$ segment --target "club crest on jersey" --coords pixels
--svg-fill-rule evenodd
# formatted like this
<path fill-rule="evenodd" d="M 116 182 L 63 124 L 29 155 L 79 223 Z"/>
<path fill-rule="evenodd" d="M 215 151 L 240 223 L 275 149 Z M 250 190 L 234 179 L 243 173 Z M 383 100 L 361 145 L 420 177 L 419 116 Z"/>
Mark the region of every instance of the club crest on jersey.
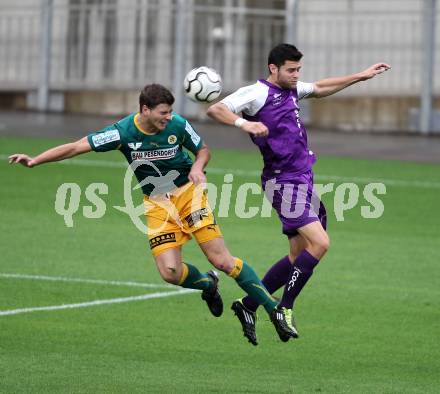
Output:
<path fill-rule="evenodd" d="M 143 142 L 140 142 L 136 143 L 128 143 L 128 147 L 134 150 L 138 150 L 141 147 L 142 143 Z"/>
<path fill-rule="evenodd" d="M 273 95 L 273 99 L 272 103 L 274 107 L 275 106 L 280 105 L 283 101 L 283 97 L 282 93 L 277 93 Z"/>
<path fill-rule="evenodd" d="M 178 138 L 174 135 L 170 135 L 168 138 L 168 142 L 169 144 L 173 144 L 176 143 L 177 139 Z"/>

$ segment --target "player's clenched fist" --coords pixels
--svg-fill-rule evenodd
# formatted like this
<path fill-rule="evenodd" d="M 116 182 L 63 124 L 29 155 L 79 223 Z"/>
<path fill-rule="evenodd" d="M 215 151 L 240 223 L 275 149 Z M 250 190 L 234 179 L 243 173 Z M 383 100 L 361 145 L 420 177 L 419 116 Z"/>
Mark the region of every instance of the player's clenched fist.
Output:
<path fill-rule="evenodd" d="M 204 171 L 191 170 L 189 174 L 188 175 L 189 180 L 195 184 L 193 185 L 205 184 L 207 180 L 205 174 L 202 172 Z"/>
<path fill-rule="evenodd" d="M 267 136 L 269 132 L 268 129 L 263 123 L 259 122 L 253 122 L 247 121 L 241 126 L 242 130 L 246 131 L 248 133 L 257 137 L 263 137 Z"/>

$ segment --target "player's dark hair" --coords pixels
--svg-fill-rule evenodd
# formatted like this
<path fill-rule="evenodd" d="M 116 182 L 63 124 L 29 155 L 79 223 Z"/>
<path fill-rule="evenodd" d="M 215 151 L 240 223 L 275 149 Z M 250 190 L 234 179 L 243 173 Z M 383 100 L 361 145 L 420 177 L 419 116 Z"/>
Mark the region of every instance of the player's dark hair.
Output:
<path fill-rule="evenodd" d="M 287 61 L 296 61 L 296 62 L 300 61 L 303 55 L 294 45 L 289 44 L 285 43 L 282 43 L 272 48 L 268 56 L 268 65 L 273 64 L 280 68 Z"/>
<path fill-rule="evenodd" d="M 171 106 L 175 101 L 174 97 L 170 91 L 162 85 L 158 84 L 150 84 L 145 86 L 142 90 L 140 94 L 139 99 L 140 110 L 142 111 L 143 104 L 150 109 L 154 109 L 157 105 L 162 104 L 167 104 Z"/>

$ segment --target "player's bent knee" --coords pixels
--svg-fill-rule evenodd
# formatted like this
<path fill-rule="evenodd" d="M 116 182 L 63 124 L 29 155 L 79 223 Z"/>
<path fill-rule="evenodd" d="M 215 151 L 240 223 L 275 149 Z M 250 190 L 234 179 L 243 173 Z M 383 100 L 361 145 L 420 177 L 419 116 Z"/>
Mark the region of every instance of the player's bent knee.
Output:
<path fill-rule="evenodd" d="M 324 243 L 323 241 L 323 250 L 324 248 L 326 253 L 329 250 L 330 246 L 330 239 L 328 236 L 325 239 Z"/>
<path fill-rule="evenodd" d="M 225 272 L 223 271 L 227 270 L 227 265 L 225 265 L 221 258 L 215 257 L 211 257 L 213 258 L 208 258 L 209 262 L 216 268 L 219 270 Z"/>
<path fill-rule="evenodd" d="M 233 269 L 234 265 L 232 257 L 221 253 L 217 254 L 211 254 L 206 257 L 208 257 L 208 261 L 216 268 L 221 271 L 224 272 L 228 273 Z"/>
<path fill-rule="evenodd" d="M 327 253 L 327 252 L 330 247 L 330 240 L 328 237 L 324 237 L 318 241 L 315 245 L 315 247 L 320 255 L 320 257 Z"/>
<path fill-rule="evenodd" d="M 159 272 L 163 280 L 168 283 L 173 284 L 175 285 L 179 283 L 179 279 L 180 279 L 177 274 L 176 269 L 171 267 L 163 267 L 159 269 Z"/>
<path fill-rule="evenodd" d="M 161 274 L 162 279 L 166 282 L 172 284 L 177 285 L 179 283 L 179 279 L 171 274 Z"/>
<path fill-rule="evenodd" d="M 315 258 L 320 259 L 325 255 L 328 250 L 330 246 L 330 241 L 327 235 L 314 240 L 307 249 Z"/>

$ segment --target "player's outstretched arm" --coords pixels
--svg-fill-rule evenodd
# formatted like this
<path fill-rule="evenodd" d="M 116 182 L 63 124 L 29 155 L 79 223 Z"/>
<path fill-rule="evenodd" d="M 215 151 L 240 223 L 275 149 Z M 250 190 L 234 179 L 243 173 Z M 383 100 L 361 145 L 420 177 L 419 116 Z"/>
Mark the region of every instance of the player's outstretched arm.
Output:
<path fill-rule="evenodd" d="M 204 173 L 204 169 L 210 159 L 210 153 L 209 149 L 207 145 L 203 145 L 201 149 L 197 153 L 195 159 L 188 177 L 190 181 L 197 185 L 202 183 L 206 183 L 206 177 Z"/>
<path fill-rule="evenodd" d="M 207 111 L 207 115 L 213 119 L 221 123 L 229 125 L 234 125 L 240 128 L 244 131 L 257 137 L 262 137 L 268 135 L 268 129 L 263 123 L 259 122 L 253 122 L 247 121 L 240 117 L 236 114 L 229 110 L 229 108 L 223 103 L 220 102 L 210 106 Z"/>
<path fill-rule="evenodd" d="M 27 167 L 31 168 L 44 163 L 58 161 L 66 159 L 85 153 L 89 152 L 92 150 L 90 145 L 86 137 L 83 138 L 75 142 L 70 143 L 58 146 L 50 149 L 42 153 L 35 157 L 31 157 L 25 154 L 14 154 L 9 157 L 9 164 L 21 164 Z"/>
<path fill-rule="evenodd" d="M 370 79 L 390 69 L 392 67 L 385 63 L 377 63 L 360 72 L 346 76 L 330 78 L 325 79 L 314 82 L 314 92 L 309 96 L 318 98 L 325 97 L 331 95 L 352 85 L 356 83 Z"/>

